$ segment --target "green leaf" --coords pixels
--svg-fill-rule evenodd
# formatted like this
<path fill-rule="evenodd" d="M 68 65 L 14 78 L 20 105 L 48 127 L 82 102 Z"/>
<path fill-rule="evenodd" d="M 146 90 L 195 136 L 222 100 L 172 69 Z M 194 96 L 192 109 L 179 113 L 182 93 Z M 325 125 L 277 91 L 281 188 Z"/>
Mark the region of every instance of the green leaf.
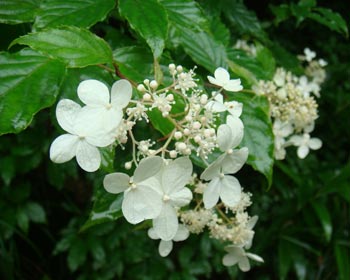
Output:
<path fill-rule="evenodd" d="M 223 11 L 224 16 L 225 16 L 231 25 L 239 34 L 244 35 L 249 35 L 262 41 L 267 41 L 267 36 L 264 31 L 258 19 L 253 11 L 247 9 L 245 5 L 241 2 L 231 1 L 232 0 L 227 0 L 226 6 Z"/>
<path fill-rule="evenodd" d="M 85 262 L 87 255 L 87 247 L 84 241 L 78 238 L 76 238 L 71 244 L 68 255 L 67 260 L 70 271 L 74 271 Z"/>
<path fill-rule="evenodd" d="M 108 147 L 102 148 L 99 149 L 101 153 L 101 169 L 108 173 L 112 173 L 114 170 L 114 163 L 115 151 L 115 147 L 109 146 Z"/>
<path fill-rule="evenodd" d="M 113 221 L 123 216 L 121 208 L 123 199 L 123 194 L 119 194 L 117 195 L 108 193 L 102 188 L 97 191 L 93 208 L 88 219 L 79 231 L 84 231 L 89 228 L 96 225 L 107 222 Z"/>
<path fill-rule="evenodd" d="M 112 52 L 107 43 L 102 39 L 85 29 L 71 26 L 68 26 L 55 29 L 49 29 L 39 32 L 33 33 L 20 37 L 12 42 L 11 46 L 15 44 L 21 44 L 30 46 L 31 48 L 51 57 L 59 59 L 66 63 L 68 67 L 85 67 L 91 65 L 109 63 L 113 63 Z"/>
<path fill-rule="evenodd" d="M 266 79 L 267 80 L 272 80 L 273 77 L 275 73 L 276 67 L 276 62 L 270 50 L 261 44 L 257 42 L 256 45 L 256 52 L 257 50 L 256 57 L 257 61 L 265 71 L 264 75 L 263 75 Z"/>
<path fill-rule="evenodd" d="M 115 7 L 115 0 L 104 0 L 100 1 L 90 0 L 68 1 L 62 0 L 46 0 L 40 5 L 40 9 L 35 19 L 33 30 L 37 30 L 50 27 L 56 27 L 62 25 L 72 25 L 80 27 L 89 27 L 100 21 L 104 20 L 110 11 Z"/>
<path fill-rule="evenodd" d="M 25 207 L 27 214 L 30 220 L 36 223 L 45 223 L 46 221 L 46 215 L 45 211 L 41 205 L 35 202 L 28 202 Z"/>
<path fill-rule="evenodd" d="M 26 22 L 30 22 L 34 21 L 34 17 L 38 10 L 40 5 L 41 0 L 2 0 L 0 6 L 0 22 L 8 24 L 17 24 Z"/>
<path fill-rule="evenodd" d="M 345 36 L 346 37 L 348 37 L 349 33 L 348 32 L 348 28 L 346 22 L 342 17 L 341 15 L 329 9 L 325 8 L 317 7 L 312 10 L 312 13 L 308 14 L 308 18 L 310 18 L 326 26 L 330 29 L 339 33 Z"/>
<path fill-rule="evenodd" d="M 158 1 L 154 0 L 149 0 L 145 1 L 141 0 L 136 0 L 132 1 L 126 0 L 119 0 L 119 10 L 121 15 L 127 19 L 131 27 L 143 37 L 152 50 L 155 59 L 158 59 L 161 55 L 163 51 L 165 45 L 165 41 L 167 37 L 168 27 L 168 17 L 166 12 L 164 8 Z"/>
<path fill-rule="evenodd" d="M 16 217 L 17 219 L 17 223 L 20 229 L 25 233 L 27 233 L 29 228 L 29 220 L 28 216 L 24 207 L 22 207 L 17 209 Z"/>
<path fill-rule="evenodd" d="M 153 62 L 152 53 L 147 48 L 135 46 L 125 47 L 119 48 L 113 51 L 113 56 L 118 66 L 121 73 L 130 79 L 131 79 L 137 83 L 141 83 L 145 78 L 153 79 L 153 67 L 152 60 Z"/>
<path fill-rule="evenodd" d="M 317 201 L 311 201 L 311 204 L 314 210 L 320 221 L 323 228 L 327 243 L 328 242 L 332 239 L 331 238 L 333 229 L 332 224 L 331 217 L 329 212 L 324 203 Z"/>
<path fill-rule="evenodd" d="M 277 25 L 282 22 L 288 19 L 291 15 L 290 7 L 286 4 L 282 4 L 278 6 L 272 5 L 269 6 L 269 7 L 271 11 L 275 16 L 274 23 Z"/>
<path fill-rule="evenodd" d="M 11 54 L 4 52 L 0 53 L 0 78 L 1 82 L 0 87 L 0 134 L 11 133 L 16 133 L 26 128 L 31 122 L 34 116 L 38 111 L 51 105 L 55 102 L 59 89 L 61 83 L 65 74 L 65 67 L 61 62 L 45 57 L 33 50 L 25 49 L 17 53 Z"/>
<path fill-rule="evenodd" d="M 147 114 L 154 128 L 160 132 L 164 135 L 169 135 L 167 134 L 171 133 L 175 126 L 174 125 L 172 122 L 162 116 L 162 113 L 156 108 L 155 107 L 152 111 L 148 111 Z"/>
<path fill-rule="evenodd" d="M 190 0 L 179 0 L 175 1 L 171 0 L 160 0 L 160 2 L 165 8 L 172 26 L 175 26 L 176 29 L 181 30 L 185 28 L 194 30 L 199 31 L 210 30 L 209 24 L 198 4 L 194 1 Z"/>
<path fill-rule="evenodd" d="M 227 56 L 226 52 L 225 47 L 222 43 L 216 41 L 213 36 L 205 32 L 196 32 L 186 29 L 182 30 L 182 45 L 186 52 L 198 65 L 202 66 L 211 72 L 214 72 L 217 67 L 222 67 L 227 68 Z"/>
<path fill-rule="evenodd" d="M 350 259 L 350 248 L 343 245 L 337 242 L 334 246 L 334 249 L 336 257 L 337 264 L 339 275 L 339 280 L 345 280 L 349 279 L 350 273 L 350 265 L 349 267 Z"/>
<path fill-rule="evenodd" d="M 248 147 L 249 151 L 249 155 L 247 163 L 253 167 L 257 171 L 263 174 L 266 178 L 268 182 L 268 186 L 270 186 L 272 182 L 273 165 L 274 161 L 273 153 L 274 149 L 274 139 L 271 121 L 269 115 L 269 104 L 267 100 L 264 96 L 257 96 L 252 94 L 240 93 L 235 93 L 232 98 L 233 99 L 243 103 L 243 111 L 241 118 L 244 124 L 244 137 L 240 146 L 243 147 Z"/>

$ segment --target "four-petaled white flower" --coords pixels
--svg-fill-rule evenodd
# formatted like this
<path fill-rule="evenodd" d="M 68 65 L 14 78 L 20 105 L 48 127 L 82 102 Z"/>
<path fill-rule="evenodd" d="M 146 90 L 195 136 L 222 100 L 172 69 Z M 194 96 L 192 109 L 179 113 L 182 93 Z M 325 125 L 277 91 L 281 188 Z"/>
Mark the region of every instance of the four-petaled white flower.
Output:
<path fill-rule="evenodd" d="M 173 241 L 177 242 L 186 240 L 189 236 L 189 231 L 184 225 L 180 224 L 176 233 L 172 240 L 167 241 L 163 240 L 160 241 L 158 249 L 159 253 L 162 257 L 165 257 L 169 255 L 172 250 L 173 246 Z M 153 227 L 148 230 L 148 236 L 152 239 L 160 239 Z"/>
<path fill-rule="evenodd" d="M 227 111 L 233 116 L 238 117 L 240 116 L 242 112 L 243 104 L 239 102 L 236 101 L 224 102 L 222 93 L 216 93 L 214 100 L 209 101 L 206 106 L 206 109 L 210 110 L 213 112 L 222 112 Z"/>
<path fill-rule="evenodd" d="M 243 88 L 241 84 L 241 80 L 239 79 L 230 79 L 230 76 L 227 70 L 221 67 L 220 67 L 216 69 L 214 73 L 214 77 L 210 76 L 207 76 L 209 82 L 213 84 L 223 88 L 228 91 L 237 92 L 242 90 Z"/>
<path fill-rule="evenodd" d="M 249 271 L 250 269 L 250 263 L 248 258 L 249 258 L 258 262 L 264 262 L 264 260 L 259 256 L 258 255 L 246 252 L 245 251 L 242 247 L 238 247 L 233 245 L 229 245 L 225 247 L 225 249 L 228 253 L 223 258 L 223 265 L 228 266 L 232 266 L 238 263 L 238 267 L 244 272 Z"/>
<path fill-rule="evenodd" d="M 103 183 L 105 189 L 111 193 L 116 194 L 124 192 L 124 196 L 122 204 L 122 211 L 127 221 L 133 224 L 136 224 L 146 219 L 152 219 L 158 217 L 162 208 L 162 197 L 156 190 L 160 189 L 160 184 L 155 175 L 162 169 L 163 161 L 161 157 L 156 156 L 143 159 L 140 162 L 134 173 L 134 175 L 131 179 L 127 174 L 121 173 L 112 173 L 105 176 Z"/>
<path fill-rule="evenodd" d="M 80 167 L 89 173 L 95 171 L 99 168 L 101 161 L 101 156 L 99 150 L 95 147 L 104 147 L 109 145 L 114 142 L 114 138 L 108 134 L 103 134 L 91 127 L 89 120 L 87 120 L 82 112 L 80 105 L 69 99 L 63 99 L 58 104 L 56 108 L 56 115 L 59 125 L 69 134 L 64 134 L 55 139 L 51 145 L 50 150 L 50 159 L 56 163 L 63 163 L 69 161 L 75 156 Z"/>
<path fill-rule="evenodd" d="M 315 52 L 310 50 L 309 48 L 305 48 L 304 51 L 305 56 L 305 60 L 309 62 L 313 60 L 316 56 L 316 53 Z"/>
<path fill-rule="evenodd" d="M 158 175 L 160 183 L 154 188 L 162 198 L 160 201 L 158 199 L 153 202 L 154 207 L 161 207 L 160 214 L 153 221 L 153 228 L 160 239 L 167 241 L 172 240 L 176 234 L 179 225 L 177 215 L 176 208 L 179 208 L 189 204 L 192 199 L 192 192 L 184 186 L 190 181 L 193 167 L 191 162 L 188 157 L 181 157 L 165 165 Z"/>
<path fill-rule="evenodd" d="M 239 171 L 246 161 L 248 157 L 248 148 L 245 147 L 238 150 L 232 150 L 239 145 L 243 137 L 243 125 L 240 119 L 229 115 L 227 118 L 227 124 L 223 124 L 219 126 L 217 134 L 217 140 L 219 148 L 224 153 L 208 166 L 201 175 L 201 179 L 210 181 L 208 185 L 204 190 L 203 195 L 203 200 L 205 208 L 209 209 L 216 205 L 220 197 L 226 206 L 233 207 L 240 201 L 241 195 L 241 187 L 239 181 L 234 176 L 230 176 L 226 174 L 233 174 Z"/>
<path fill-rule="evenodd" d="M 125 80 L 119 80 L 112 85 L 111 92 L 110 95 L 109 90 L 105 84 L 97 80 L 89 79 L 91 80 L 86 80 L 80 83 L 77 90 L 78 95 L 81 101 L 86 105 L 83 109 L 84 118 L 89 121 L 90 125 L 95 127 L 95 129 L 108 132 L 111 132 L 117 128 L 123 116 L 122 109 L 128 105 L 132 94 L 132 87 L 129 81 Z"/>
<path fill-rule="evenodd" d="M 309 133 L 305 133 L 302 135 L 295 135 L 291 137 L 289 141 L 294 145 L 298 147 L 297 152 L 297 154 L 300 159 L 304 159 L 308 154 L 310 149 L 315 150 L 320 149 L 322 145 L 322 141 L 320 139 L 316 138 L 311 138 Z"/>

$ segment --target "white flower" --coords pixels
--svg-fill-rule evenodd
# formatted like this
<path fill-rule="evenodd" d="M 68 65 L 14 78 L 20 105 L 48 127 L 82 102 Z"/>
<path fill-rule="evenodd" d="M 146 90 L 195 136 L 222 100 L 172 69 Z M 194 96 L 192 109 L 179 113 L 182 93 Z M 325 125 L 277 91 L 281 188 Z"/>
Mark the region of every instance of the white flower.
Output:
<path fill-rule="evenodd" d="M 163 240 L 160 241 L 158 249 L 159 253 L 162 257 L 165 257 L 169 255 L 172 250 L 173 246 L 173 241 L 177 242 L 186 240 L 189 236 L 189 231 L 184 225 L 180 224 L 176 233 L 172 240 L 167 241 Z M 153 227 L 148 230 L 148 236 L 152 239 L 160 239 Z"/>
<path fill-rule="evenodd" d="M 111 193 L 116 194 L 124 192 L 124 198 L 122 204 L 122 211 L 127 221 L 133 224 L 136 224 L 146 219 L 152 219 L 158 216 L 160 213 L 162 205 L 162 198 L 155 189 L 159 189 L 159 182 L 155 176 L 163 166 L 163 159 L 156 156 L 142 159 L 139 164 L 134 173 L 134 175 L 131 179 L 127 174 L 121 173 L 112 173 L 105 176 L 103 183 L 106 190 Z"/>
<path fill-rule="evenodd" d="M 315 150 L 320 149 L 322 145 L 322 141 L 320 139 L 316 138 L 311 138 L 309 133 L 305 133 L 302 135 L 295 135 L 290 138 L 290 142 L 294 145 L 298 147 L 297 152 L 297 154 L 300 159 L 304 159 L 308 154 L 309 153 L 309 149 Z"/>
<path fill-rule="evenodd" d="M 293 129 L 292 125 L 288 122 L 283 122 L 279 119 L 276 119 L 273 124 L 273 132 L 275 137 L 274 142 L 274 148 L 275 158 L 279 160 L 283 160 L 285 158 L 286 152 L 285 148 L 286 144 L 286 142 L 285 138 L 289 136 L 293 131 Z"/>
<path fill-rule="evenodd" d="M 207 76 L 209 82 L 213 84 L 221 87 L 228 91 L 237 92 L 242 90 L 243 88 L 241 85 L 241 80 L 239 79 L 231 79 L 230 81 L 230 76 L 227 70 L 221 67 L 220 67 L 216 69 L 214 73 L 214 77 L 210 76 Z"/>
<path fill-rule="evenodd" d="M 250 269 L 250 265 L 249 260 L 248 258 L 252 259 L 258 262 L 264 262 L 264 260 L 259 256 L 258 255 L 246 252 L 243 248 L 234 246 L 235 245 L 229 245 L 225 247 L 225 249 L 228 253 L 223 258 L 223 265 L 228 266 L 232 266 L 238 263 L 238 267 L 244 272 L 249 271 Z"/>
<path fill-rule="evenodd" d="M 328 65 L 327 61 L 326 61 L 323 59 L 319 59 L 318 62 L 321 67 L 324 67 Z"/>
<path fill-rule="evenodd" d="M 58 104 L 56 110 L 56 115 L 59 125 L 69 134 L 64 134 L 55 139 L 51 145 L 50 150 L 50 157 L 53 162 L 58 163 L 64 163 L 76 156 L 77 162 L 81 168 L 88 172 L 96 171 L 99 167 L 101 162 L 101 156 L 99 150 L 95 147 L 104 147 L 109 145 L 114 142 L 114 138 L 110 134 L 105 134 L 95 130 L 91 125 L 90 120 L 85 118 L 85 116 L 82 112 L 80 105 L 68 99 L 63 99 Z"/>
<path fill-rule="evenodd" d="M 305 60 L 309 62 L 313 60 L 313 58 L 317 57 L 316 56 L 316 53 L 315 52 L 310 50 L 309 48 L 305 48 L 304 51 L 305 56 Z"/>
<path fill-rule="evenodd" d="M 204 190 L 203 195 L 203 201 L 206 209 L 209 209 L 216 205 L 220 197 L 223 202 L 229 207 L 233 207 L 239 203 L 241 196 L 241 187 L 239 182 L 235 177 L 226 175 L 229 174 L 233 174 L 239 171 L 246 161 L 248 156 L 248 149 L 245 147 L 238 150 L 232 150 L 239 145 L 243 137 L 243 124 L 239 119 L 229 115 L 227 118 L 227 123 L 219 126 L 217 134 L 217 140 L 220 150 L 225 153 L 219 157 L 205 169 L 201 175 L 201 179 L 210 181 L 208 185 Z"/>
<path fill-rule="evenodd" d="M 98 130 L 105 130 L 106 132 L 110 132 L 118 127 L 123 115 L 122 109 L 128 105 L 132 94 L 132 85 L 126 80 L 120 80 L 112 84 L 111 95 L 106 85 L 97 80 L 89 79 L 91 80 L 86 80 L 80 83 L 77 90 L 78 95 L 81 101 L 87 105 L 82 109 L 86 119 L 90 119 L 91 124 Z"/>
<path fill-rule="evenodd" d="M 161 208 L 160 214 L 153 221 L 153 228 L 160 239 L 168 241 L 173 239 L 178 229 L 178 220 L 176 210 L 178 208 L 189 204 L 192 198 L 192 192 L 184 186 L 190 181 L 192 173 L 192 162 L 186 157 L 181 157 L 167 164 L 158 175 L 160 183 L 155 189 L 161 197 L 161 200 L 154 201 L 154 205 Z"/>
<path fill-rule="evenodd" d="M 236 117 L 240 116 L 242 112 L 243 104 L 236 101 L 224 102 L 223 100 L 223 96 L 221 93 L 217 93 L 214 98 L 214 100 L 209 101 L 206 106 L 206 109 L 210 110 L 213 112 L 222 112 L 227 111 L 232 115 Z"/>

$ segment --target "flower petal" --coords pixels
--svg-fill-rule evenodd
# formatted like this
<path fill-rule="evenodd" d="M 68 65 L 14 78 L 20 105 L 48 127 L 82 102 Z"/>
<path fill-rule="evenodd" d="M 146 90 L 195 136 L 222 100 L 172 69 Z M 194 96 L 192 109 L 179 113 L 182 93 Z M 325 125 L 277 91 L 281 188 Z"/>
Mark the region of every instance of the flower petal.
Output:
<path fill-rule="evenodd" d="M 170 162 L 169 164 L 164 167 L 162 174 L 162 186 L 165 194 L 171 195 L 169 194 L 175 193 L 185 186 L 189 181 L 191 177 L 193 168 L 191 160 L 187 157 L 180 157 L 175 160 Z"/>
<path fill-rule="evenodd" d="M 264 260 L 259 256 L 255 254 L 250 253 L 246 253 L 246 256 L 249 257 L 249 258 L 254 260 L 258 262 L 264 262 Z"/>
<path fill-rule="evenodd" d="M 165 257 L 169 255 L 173 248 L 173 243 L 170 239 L 170 241 L 161 240 L 159 244 L 159 248 L 158 249 L 160 256 Z"/>
<path fill-rule="evenodd" d="M 153 226 L 157 234 L 162 240 L 169 241 L 173 239 L 178 229 L 178 220 L 176 212 L 172 205 L 169 203 L 163 203 L 163 206 L 161 210 L 160 214 L 157 218 L 153 219 Z"/>
<path fill-rule="evenodd" d="M 58 102 L 56 109 L 56 117 L 59 124 L 64 130 L 72 134 L 76 134 L 74 127 L 78 113 L 80 112 L 81 108 L 79 104 L 71 100 L 67 99 L 63 99 Z"/>
<path fill-rule="evenodd" d="M 320 139 L 316 138 L 311 138 L 309 141 L 309 145 L 310 149 L 315 150 L 320 149 L 322 145 L 322 141 Z"/>
<path fill-rule="evenodd" d="M 101 160 L 101 156 L 99 151 L 95 146 L 91 145 L 85 141 L 84 140 L 80 140 L 77 146 L 76 153 L 76 158 L 79 165 L 82 169 L 88 172 L 93 172 L 97 170 L 100 166 Z"/>
<path fill-rule="evenodd" d="M 114 83 L 111 90 L 111 102 L 112 106 L 116 109 L 120 109 L 121 110 L 127 106 L 131 98 L 132 94 L 132 87 L 129 81 L 127 80 L 123 79 Z"/>
<path fill-rule="evenodd" d="M 205 108 L 208 110 L 209 110 L 213 112 L 222 112 L 226 111 L 227 108 L 226 108 L 224 104 L 214 101 L 209 101 L 206 106 Z"/>
<path fill-rule="evenodd" d="M 231 129 L 232 133 L 231 148 L 234 148 L 238 146 L 242 140 L 243 139 L 244 131 L 244 127 L 243 123 L 240 119 L 240 118 L 232 116 L 233 115 L 228 115 L 226 121 L 227 125 L 229 125 Z"/>
<path fill-rule="evenodd" d="M 245 163 L 247 160 L 249 152 L 247 146 L 242 148 L 238 150 L 233 150 L 232 154 L 226 154 L 222 162 L 222 172 L 225 174 L 233 174 L 239 171 Z"/>
<path fill-rule="evenodd" d="M 152 157 L 148 157 L 141 160 L 139 164 L 134 173 L 133 180 L 136 183 L 141 182 L 151 177 L 152 177 L 161 170 L 164 162 L 162 158 L 158 156 L 154 156 Z"/>
<path fill-rule="evenodd" d="M 94 107 L 103 106 L 109 104 L 109 99 L 110 99 L 108 87 L 103 83 L 97 80 L 91 79 L 83 81 L 79 84 L 77 91 L 79 97 L 81 101 L 87 105 Z"/>
<path fill-rule="evenodd" d="M 77 136 L 69 134 L 63 134 L 55 139 L 51 145 L 49 155 L 50 153 L 50 158 L 53 162 L 58 163 L 63 163 L 68 161 L 72 159 L 76 154 L 76 148 L 79 141 L 79 139 Z"/>
<path fill-rule="evenodd" d="M 301 145 L 297 150 L 297 154 L 300 159 L 303 159 L 308 155 L 309 151 L 309 147 L 305 145 Z"/>
<path fill-rule="evenodd" d="M 186 226 L 182 225 L 184 224 L 179 224 L 179 226 L 175 236 L 174 235 L 173 241 L 177 241 L 175 242 L 186 240 L 189 236 L 190 233 Z"/>
<path fill-rule="evenodd" d="M 217 142 L 219 147 L 222 152 L 226 152 L 227 150 L 231 149 L 232 145 L 231 146 L 233 137 L 231 128 L 230 126 L 226 124 L 221 124 L 223 125 L 220 125 L 217 131 Z"/>
<path fill-rule="evenodd" d="M 156 233 L 153 227 L 151 228 L 149 228 L 148 232 L 148 236 L 152 239 L 156 240 L 160 238 L 159 237 Z"/>
<path fill-rule="evenodd" d="M 130 177 L 126 174 L 122 173 L 110 173 L 112 174 L 108 174 L 104 177 L 103 184 L 106 191 L 110 193 L 117 194 L 125 191 L 129 186 Z"/>
<path fill-rule="evenodd" d="M 161 196 L 154 190 L 147 186 L 141 185 L 137 185 L 135 189 L 128 189 L 124 194 L 124 199 L 122 205 L 122 210 L 125 217 L 129 223 L 136 224 L 146 219 L 152 219 L 158 216 L 162 208 L 162 203 Z"/>
<path fill-rule="evenodd" d="M 220 67 L 215 70 L 214 75 L 217 81 L 219 86 L 223 86 L 225 84 L 230 80 L 230 76 L 227 70 L 221 67 Z"/>
<path fill-rule="evenodd" d="M 238 265 L 241 271 L 246 272 L 250 270 L 250 264 L 249 260 L 246 256 L 242 256 L 244 257 L 240 258 L 240 261 L 239 259 Z"/>
<path fill-rule="evenodd" d="M 232 102 L 228 102 L 225 104 L 227 108 L 227 110 L 232 116 L 236 117 L 240 117 L 240 116 L 242 113 L 243 108 L 243 104 L 239 102 L 235 101 L 230 101 Z"/>
<path fill-rule="evenodd" d="M 221 183 L 219 194 L 220 192 L 220 197 L 224 204 L 229 207 L 233 207 L 237 205 L 239 202 L 241 198 L 241 187 L 239 182 L 235 177 L 226 175 L 220 181 L 220 185 Z"/>
<path fill-rule="evenodd" d="M 171 192 L 170 197 L 172 206 L 173 205 L 179 207 L 181 207 L 189 204 L 192 199 L 192 193 L 189 188 L 184 188 L 175 192 Z"/>
<path fill-rule="evenodd" d="M 220 156 L 205 169 L 201 175 L 200 178 L 207 181 L 211 180 L 215 177 L 217 177 L 220 173 L 221 168 L 222 166 L 222 162 L 224 159 L 226 155 L 227 154 L 223 154 Z"/>
<path fill-rule="evenodd" d="M 219 177 L 215 177 L 209 182 L 208 186 L 204 189 L 203 196 L 203 201 L 206 209 L 210 209 L 215 206 L 219 199 L 220 187 L 220 179 Z"/>
<path fill-rule="evenodd" d="M 241 80 L 239 79 L 232 79 L 228 81 L 227 82 L 224 86 L 223 88 L 228 91 L 235 92 L 241 91 L 243 88 L 241 84 Z"/>

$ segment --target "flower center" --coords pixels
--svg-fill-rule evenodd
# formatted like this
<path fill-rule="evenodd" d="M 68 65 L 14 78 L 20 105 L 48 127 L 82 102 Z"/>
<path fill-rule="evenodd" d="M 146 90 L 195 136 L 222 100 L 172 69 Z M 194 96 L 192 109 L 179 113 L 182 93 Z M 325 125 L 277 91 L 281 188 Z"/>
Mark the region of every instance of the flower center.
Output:
<path fill-rule="evenodd" d="M 112 104 L 109 103 L 105 106 L 107 110 L 111 109 L 112 108 Z"/>
<path fill-rule="evenodd" d="M 170 200 L 170 197 L 169 196 L 165 194 L 163 197 L 163 201 L 166 202 Z"/>

